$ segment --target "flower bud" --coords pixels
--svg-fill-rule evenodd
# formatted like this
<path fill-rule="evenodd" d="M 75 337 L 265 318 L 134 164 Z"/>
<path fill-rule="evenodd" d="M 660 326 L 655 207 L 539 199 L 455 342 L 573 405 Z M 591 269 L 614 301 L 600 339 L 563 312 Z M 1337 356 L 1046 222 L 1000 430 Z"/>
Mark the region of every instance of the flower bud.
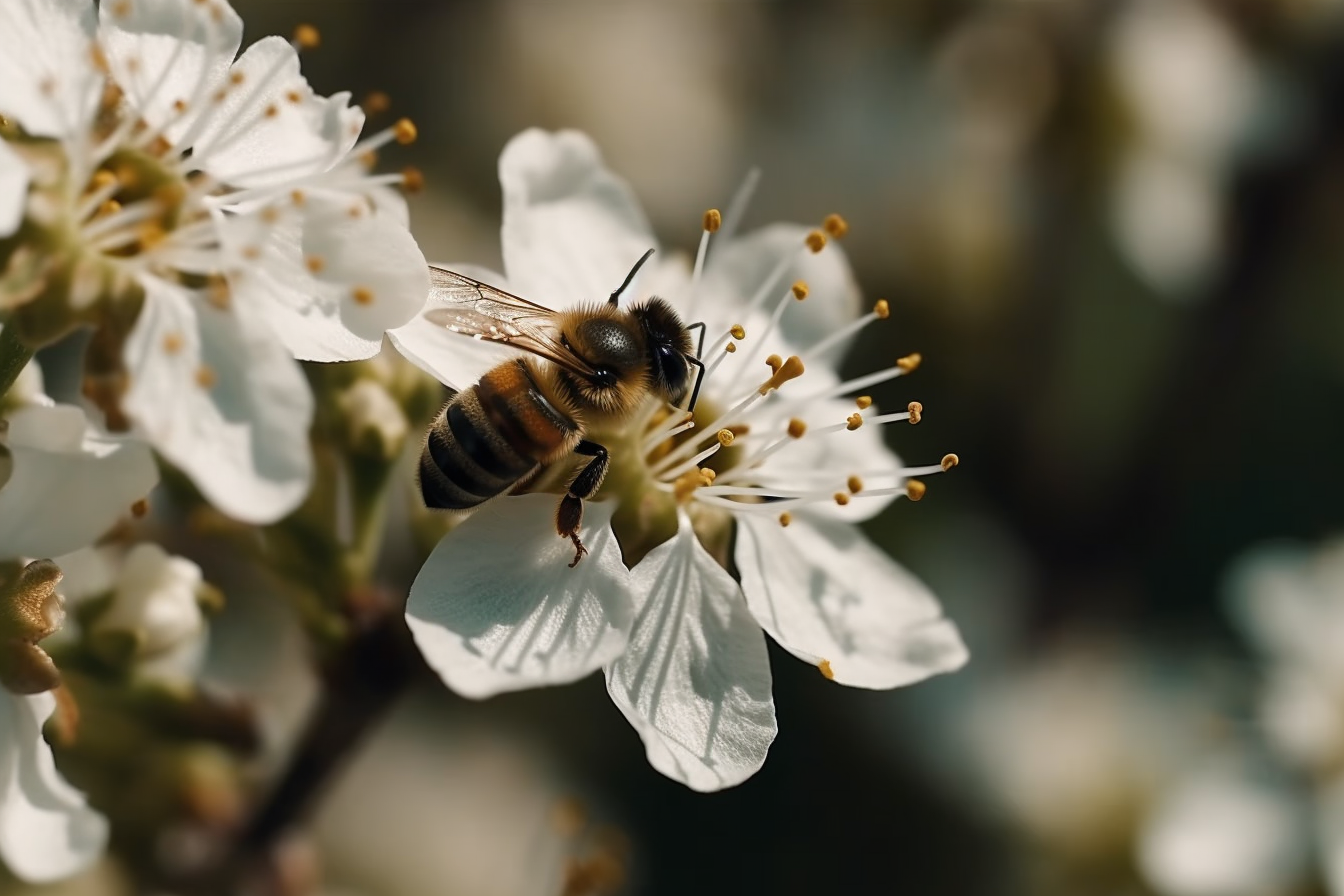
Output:
<path fill-rule="evenodd" d="M 374 379 L 360 378 L 340 396 L 340 409 L 345 421 L 347 442 L 353 451 L 385 461 L 393 460 L 400 452 L 409 427 L 406 416 L 384 386 Z"/>

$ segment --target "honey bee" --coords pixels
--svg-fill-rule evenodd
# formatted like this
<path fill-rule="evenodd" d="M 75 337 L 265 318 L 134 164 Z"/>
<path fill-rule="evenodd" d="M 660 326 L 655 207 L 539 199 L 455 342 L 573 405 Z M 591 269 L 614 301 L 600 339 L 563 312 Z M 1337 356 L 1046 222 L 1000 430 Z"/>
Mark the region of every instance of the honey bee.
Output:
<path fill-rule="evenodd" d="M 604 446 L 584 437 L 587 431 L 626 420 L 650 395 L 679 406 L 691 385 L 691 367 L 699 368 L 688 409 L 693 410 L 705 368 L 696 355 L 703 349 L 704 323 L 686 325 L 668 302 L 656 296 L 622 308 L 620 298 L 653 250 L 642 255 L 610 299 L 560 311 L 552 310 L 453 271 L 430 266 L 431 295 L 444 304 L 425 313 L 426 319 L 455 333 L 520 349 L 528 354 L 503 361 L 485 373 L 477 383 L 456 393 L 428 429 L 419 467 L 419 486 L 427 507 L 464 511 L 528 484 L 542 469 L 575 456 L 590 458 L 572 478 L 556 510 L 557 535 L 571 539 L 575 549 L 573 568 L 587 552 L 579 536 L 585 499 L 596 493 L 606 475 L 610 455 Z M 700 327 L 701 345 L 694 352 L 690 330 Z"/>

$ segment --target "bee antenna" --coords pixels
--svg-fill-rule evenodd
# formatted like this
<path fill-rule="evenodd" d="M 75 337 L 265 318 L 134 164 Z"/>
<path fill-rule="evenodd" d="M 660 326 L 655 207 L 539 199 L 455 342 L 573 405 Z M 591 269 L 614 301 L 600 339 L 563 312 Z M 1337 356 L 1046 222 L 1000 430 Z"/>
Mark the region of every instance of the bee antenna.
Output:
<path fill-rule="evenodd" d="M 628 288 L 638 271 L 651 255 L 654 254 L 654 249 L 650 247 L 639 259 L 634 265 L 620 286 L 610 295 L 609 304 L 613 306 L 618 305 L 621 294 Z"/>

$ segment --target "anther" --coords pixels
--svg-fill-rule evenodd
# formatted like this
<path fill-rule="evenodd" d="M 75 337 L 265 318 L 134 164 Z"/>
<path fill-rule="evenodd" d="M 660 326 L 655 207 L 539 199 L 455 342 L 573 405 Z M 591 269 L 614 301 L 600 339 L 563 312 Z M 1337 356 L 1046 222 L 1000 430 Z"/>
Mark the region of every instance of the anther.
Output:
<path fill-rule="evenodd" d="M 247 260 L 255 261 L 260 258 L 262 251 L 259 246 L 255 244 L 244 246 L 241 251 L 242 256 Z"/>
<path fill-rule="evenodd" d="M 217 375 L 211 368 L 205 365 L 201 365 L 195 372 L 195 380 L 198 386 L 204 389 L 212 389 L 217 382 Z"/>
<path fill-rule="evenodd" d="M 805 244 L 810 251 L 815 254 L 818 253 L 825 247 L 827 240 L 825 233 L 819 230 L 814 230 L 809 233 L 805 239 Z"/>
<path fill-rule="evenodd" d="M 908 498 L 913 502 L 918 502 L 923 498 L 926 492 L 926 485 L 921 481 L 912 479 L 906 482 L 906 493 Z"/>
<path fill-rule="evenodd" d="M 833 213 L 826 216 L 823 222 L 823 227 L 828 234 L 837 239 L 842 239 L 848 234 L 848 223 L 841 215 Z"/>
<path fill-rule="evenodd" d="M 322 257 L 315 255 L 310 255 L 305 258 L 305 265 L 309 272 L 315 275 L 320 273 L 325 268 L 325 262 Z"/>
<path fill-rule="evenodd" d="M 897 360 L 895 365 L 905 373 L 910 373 L 919 367 L 922 361 L 922 356 L 918 353 L 912 353 Z"/>
<path fill-rule="evenodd" d="M 717 232 L 720 228 L 722 224 L 722 215 L 718 209 L 711 208 L 704 213 L 702 225 L 704 231 L 711 233 Z"/>
<path fill-rule="evenodd" d="M 293 189 L 290 193 L 290 197 L 293 204 L 297 206 L 302 206 L 306 200 L 306 195 L 301 189 Z"/>
<path fill-rule="evenodd" d="M 863 424 L 863 416 L 856 412 L 847 417 L 846 426 L 847 431 L 854 431 L 860 428 Z"/>
<path fill-rule="evenodd" d="M 907 408 L 909 415 L 909 421 L 911 425 L 918 424 L 921 420 L 923 407 L 921 403 L 917 401 L 913 401 L 908 404 Z"/>
<path fill-rule="evenodd" d="M 102 190 L 107 188 L 118 182 L 117 176 L 112 172 L 106 169 L 99 169 L 93 176 L 91 180 L 91 186 L 96 190 Z"/>
<path fill-rule="evenodd" d="M 783 364 L 783 358 L 777 354 L 772 354 L 766 358 L 765 362 L 771 369 L 772 373 L 777 373 Z"/>
<path fill-rule="evenodd" d="M 267 206 L 261 210 L 260 216 L 263 222 L 269 225 L 273 225 L 279 220 L 279 211 L 272 206 Z"/>
<path fill-rule="evenodd" d="M 118 18 L 124 18 L 130 14 L 131 10 L 131 5 L 130 0 L 118 0 L 110 5 L 110 9 L 113 15 Z"/>
<path fill-rule="evenodd" d="M 310 24 L 305 23 L 298 26 L 295 30 L 293 40 L 300 49 L 309 50 L 315 49 L 320 46 L 321 40 L 320 33 L 317 28 Z"/>
<path fill-rule="evenodd" d="M 167 238 L 167 232 L 162 225 L 155 221 L 147 221 L 139 227 L 138 235 L 140 246 L 147 250 L 159 245 Z"/>
<path fill-rule="evenodd" d="M 787 427 L 787 432 L 790 437 L 794 439 L 799 439 L 806 433 L 807 427 L 806 423 L 802 420 L 798 418 L 791 418 Z"/>
<path fill-rule="evenodd" d="M 731 429 L 724 428 L 719 430 L 716 435 L 716 438 L 723 447 L 728 447 L 732 445 L 735 438 L 735 435 Z"/>
<path fill-rule="evenodd" d="M 408 193 L 417 193 L 423 190 L 425 182 L 423 173 L 419 169 L 412 166 L 408 166 L 402 169 L 402 177 L 401 184 L 404 190 Z"/>
<path fill-rule="evenodd" d="M 685 504 L 690 498 L 696 489 L 705 484 L 698 468 L 691 468 L 676 479 L 673 485 L 673 493 L 676 500 L 679 504 Z"/>
<path fill-rule="evenodd" d="M 806 299 L 809 293 L 808 285 L 802 280 L 798 280 L 792 285 L 791 290 L 795 298 L 800 301 Z"/>
<path fill-rule="evenodd" d="M 864 395 L 856 398 L 856 406 L 861 410 L 865 410 L 873 405 L 873 401 L 872 396 Z"/>
<path fill-rule="evenodd" d="M 230 306 L 230 294 L 227 280 L 220 276 L 216 275 L 211 278 L 206 291 L 207 300 L 216 310 L 227 311 Z"/>
<path fill-rule="evenodd" d="M 393 130 L 396 140 L 399 144 L 406 145 L 415 141 L 418 135 L 418 130 L 412 121 L 408 118 L 402 118 L 393 126 Z"/>
<path fill-rule="evenodd" d="M 717 474 L 715 470 L 711 468 L 701 468 L 700 473 L 703 484 L 707 486 L 712 485 L 717 477 Z"/>
<path fill-rule="evenodd" d="M 836 492 L 833 497 L 836 504 L 840 506 L 846 506 L 850 501 L 850 494 L 843 492 Z"/>
<path fill-rule="evenodd" d="M 368 287 L 358 286 L 353 289 L 351 294 L 353 299 L 357 304 L 365 306 L 372 304 L 375 298 L 374 293 Z"/>
<path fill-rule="evenodd" d="M 287 91 L 285 97 L 288 102 L 294 105 L 298 105 L 302 100 L 302 94 L 297 90 L 290 89 L 292 90 Z"/>
<path fill-rule="evenodd" d="M 386 111 L 390 108 L 391 102 L 390 96 L 385 92 L 376 90 L 368 93 L 361 104 L 366 113 L 371 116 L 378 115 Z"/>
<path fill-rule="evenodd" d="M 884 299 L 880 299 L 874 304 L 873 312 L 878 319 L 887 319 L 890 314 L 889 303 Z"/>
<path fill-rule="evenodd" d="M 241 85 L 245 80 L 245 75 L 243 71 L 237 70 L 236 69 L 230 73 L 229 78 L 230 83 L 235 86 Z"/>
<path fill-rule="evenodd" d="M 781 527 L 788 527 L 792 521 L 792 517 L 790 513 L 784 512 L 779 515 L 778 520 Z"/>
<path fill-rule="evenodd" d="M 758 391 L 762 396 L 774 389 L 778 389 L 785 383 L 802 375 L 805 371 L 803 363 L 799 357 L 791 354 L 775 372 L 773 376 L 759 387 Z"/>
<path fill-rule="evenodd" d="M 122 206 L 118 201 L 112 199 L 108 199 L 99 206 L 98 215 L 103 216 L 107 216 L 115 213 L 121 210 Z"/>
<path fill-rule="evenodd" d="M 856 475 L 851 475 L 847 480 L 847 487 L 851 494 L 857 494 L 861 492 L 863 488 L 863 483 L 861 478 Z"/>
<path fill-rule="evenodd" d="M 834 680 L 834 673 L 830 663 L 827 659 L 822 659 L 816 664 L 822 676 L 828 680 Z"/>
<path fill-rule="evenodd" d="M 165 352 L 170 355 L 174 355 L 181 351 L 184 345 L 184 339 L 179 333 L 173 332 L 168 332 L 163 338 L 162 344 Z"/>
<path fill-rule="evenodd" d="M 130 510 L 132 516 L 138 519 L 145 517 L 149 511 L 149 503 L 147 499 L 141 498 L 132 504 Z"/>
<path fill-rule="evenodd" d="M 949 453 L 942 458 L 940 465 L 944 471 L 948 471 L 959 464 L 959 457 L 954 453 Z"/>
<path fill-rule="evenodd" d="M 730 328 L 730 332 L 734 338 L 740 340 L 745 339 L 746 335 L 746 332 L 743 326 L 739 324 L 735 324 Z"/>
<path fill-rule="evenodd" d="M 279 114 L 279 107 L 273 103 L 267 106 L 264 111 L 265 118 L 276 118 Z"/>
<path fill-rule="evenodd" d="M 730 341 L 725 347 L 725 351 L 728 353 L 732 353 L 736 352 L 737 348 L 736 344 Z"/>

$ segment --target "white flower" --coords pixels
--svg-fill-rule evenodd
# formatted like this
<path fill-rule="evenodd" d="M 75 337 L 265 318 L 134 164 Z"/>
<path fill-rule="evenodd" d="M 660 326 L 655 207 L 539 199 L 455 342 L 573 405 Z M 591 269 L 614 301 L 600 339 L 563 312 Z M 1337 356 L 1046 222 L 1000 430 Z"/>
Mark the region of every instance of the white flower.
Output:
<path fill-rule="evenodd" d="M 17 228 L 22 221 L 29 180 L 28 170 L 22 159 L 2 140 L 0 140 L 0 239 L 10 236 Z"/>
<path fill-rule="evenodd" d="M 22 136 L 14 141 L 32 181 L 25 214 L 43 233 L 63 235 L 53 244 L 16 250 L 0 298 L 28 328 L 51 319 L 30 311 L 46 288 L 59 288 L 70 319 L 101 323 L 98 302 L 145 303 L 128 336 L 113 333 L 130 376 L 125 395 L 114 389 L 100 401 L 113 426 L 120 410 L 223 511 L 246 522 L 269 523 L 291 511 L 306 495 L 313 472 L 307 440 L 312 398 L 294 358 L 327 361 L 369 357 L 378 351 L 383 329 L 404 323 L 420 306 L 427 287 L 423 258 L 405 227 L 405 204 L 384 186 L 402 176 L 370 176 L 365 168 L 372 149 L 415 132 L 407 121 L 357 143 L 364 115 L 344 94 L 318 98 L 299 73 L 297 46 L 316 38 L 303 28 L 294 44 L 270 36 L 237 56 L 243 23 L 224 0 L 111 0 L 95 8 L 91 0 L 9 0 L 0 7 L 0 110 L 30 136 L 55 138 L 58 152 Z M 13 165 L 0 156 L 0 220 L 13 209 Z"/>
<path fill-rule="evenodd" d="M 898 414 L 878 415 L 869 398 L 840 399 L 915 368 L 918 356 L 857 380 L 842 383 L 829 365 L 858 329 L 888 315 L 885 301 L 861 317 L 847 262 L 822 232 L 784 224 L 735 240 L 732 235 L 750 187 L 735 202 L 719 235 L 720 215 L 709 212 L 696 263 L 656 256 L 640 275 L 638 293 L 667 297 L 687 322 L 706 322 L 705 372 L 692 430 L 682 414 L 651 402 L 623 427 L 586 433 L 612 451 L 612 470 L 597 501 L 589 503 L 584 531 L 589 555 L 572 573 L 564 567 L 565 543 L 555 537 L 553 497 L 506 498 L 488 506 L 443 539 L 412 587 L 407 616 L 425 656 L 450 685 L 472 696 L 576 678 L 604 664 L 613 699 L 640 733 L 654 767 L 699 791 L 738 784 L 760 767 L 776 729 L 763 629 L 839 683 L 886 689 L 959 667 L 967 656 L 959 636 L 926 589 L 866 540 L 852 523 L 872 516 L 900 495 L 922 496 L 923 486 L 907 477 L 937 472 L 957 461 L 907 470 L 884 446 L 877 424 L 919 418 L 918 404 Z M 605 169 L 593 144 L 580 134 L 528 131 L 513 139 L 500 158 L 500 178 L 504 191 L 503 254 L 508 276 L 475 271 L 480 279 L 555 309 L 601 299 L 622 281 L 634 260 L 657 242 L 626 184 Z M 388 335 L 404 355 L 448 384 L 467 386 L 505 356 L 494 345 L 464 341 L 419 318 Z M 730 542 L 741 583 L 726 572 Z M 462 563 L 490 573 L 464 578 Z M 841 234 L 845 223 L 832 217 L 827 228 Z"/>

